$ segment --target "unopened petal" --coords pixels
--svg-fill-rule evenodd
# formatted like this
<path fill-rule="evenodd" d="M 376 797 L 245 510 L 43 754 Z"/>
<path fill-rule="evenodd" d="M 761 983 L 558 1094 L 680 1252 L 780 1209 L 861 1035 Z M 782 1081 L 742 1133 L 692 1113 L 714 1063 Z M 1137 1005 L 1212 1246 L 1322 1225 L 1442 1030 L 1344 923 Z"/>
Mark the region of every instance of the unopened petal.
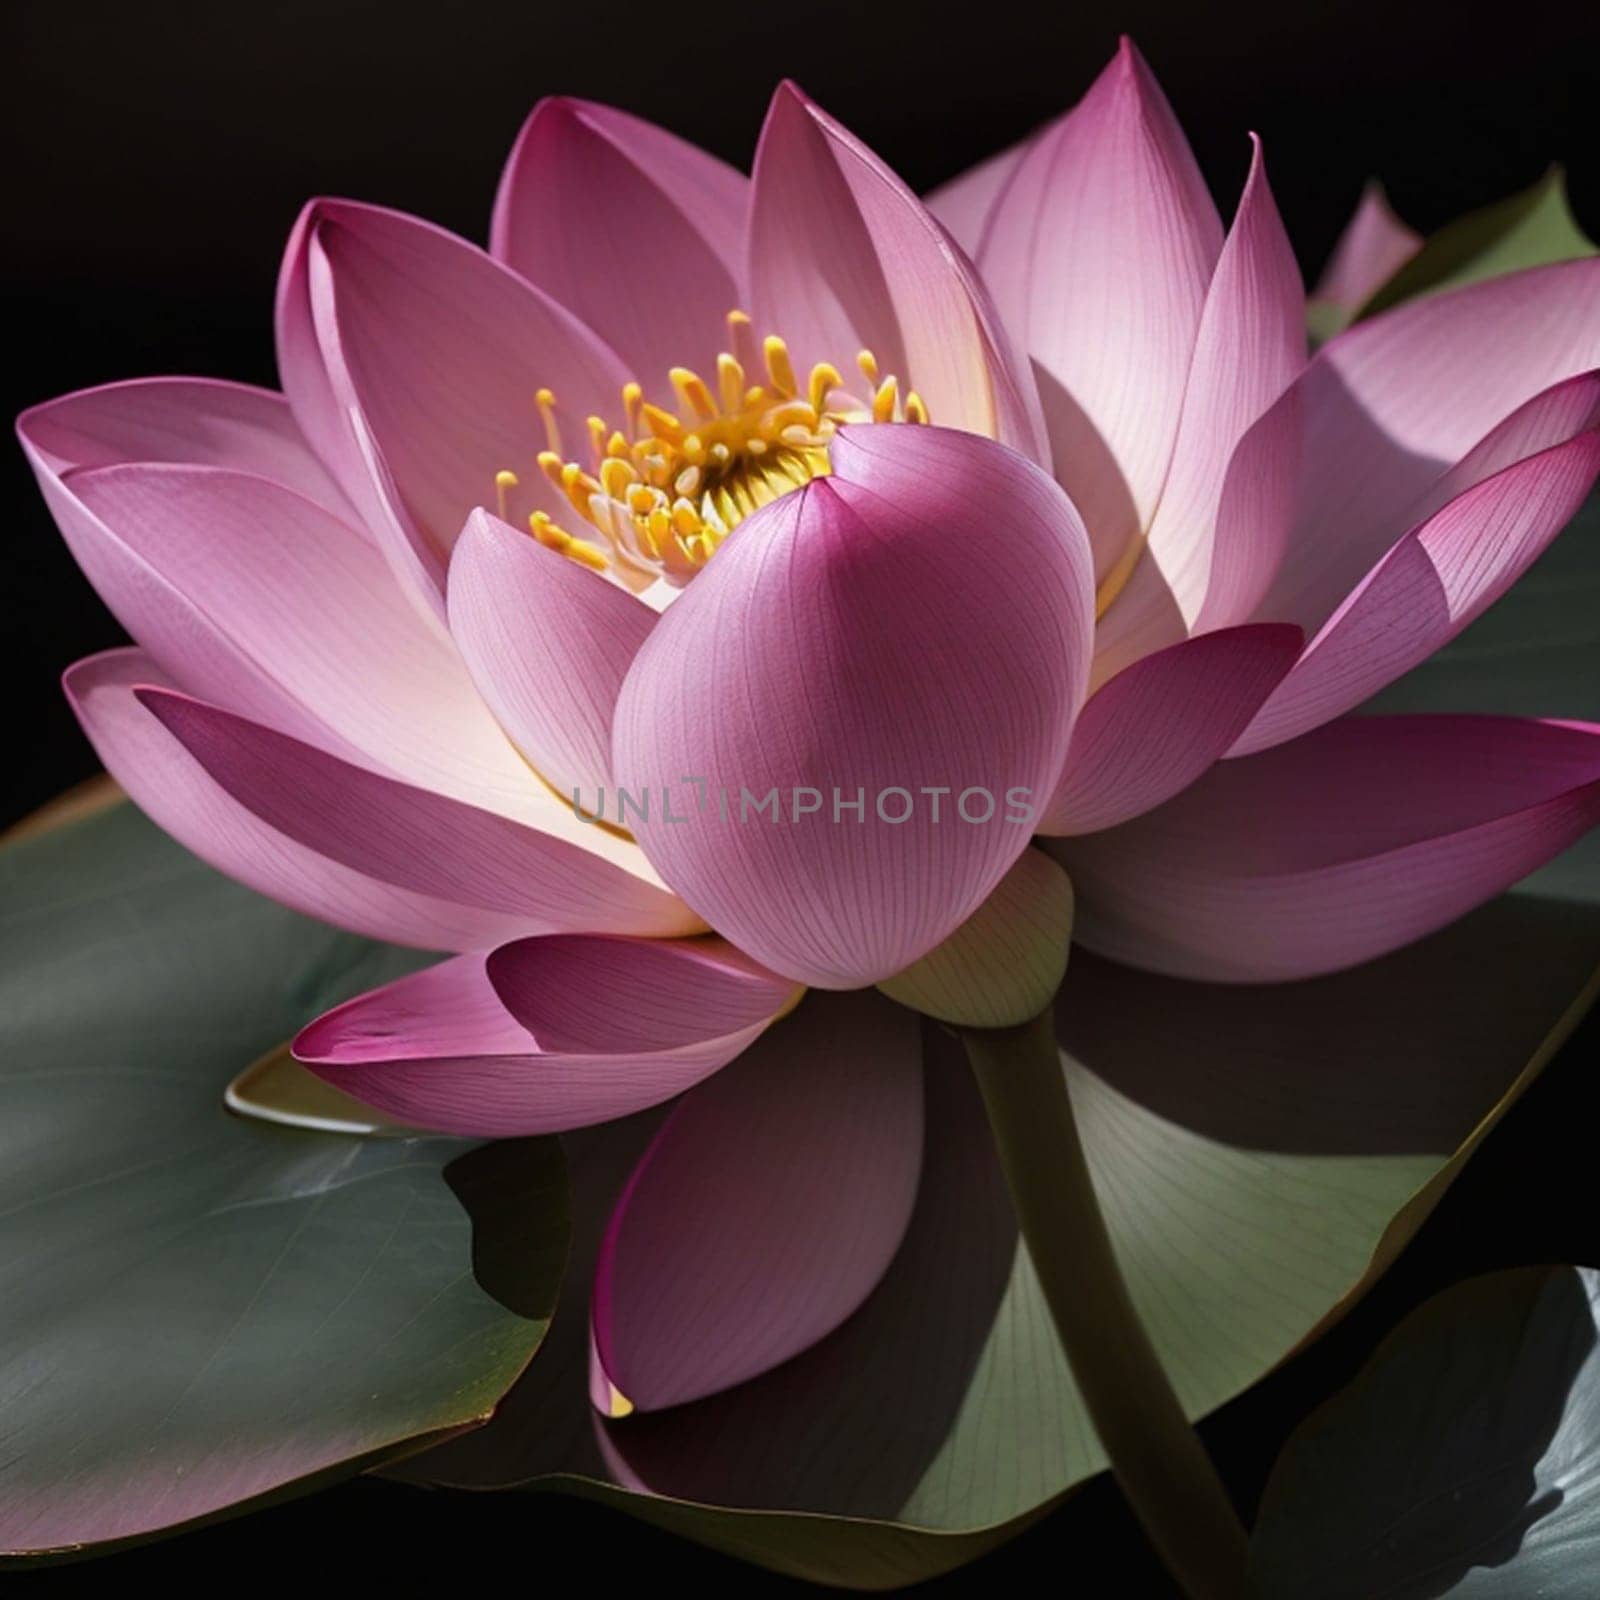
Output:
<path fill-rule="evenodd" d="M 1056 781 L 1086 679 L 1092 625 L 1088 542 L 1068 499 L 1026 459 L 973 435 L 905 424 L 846 429 L 834 446 L 835 471 L 751 516 L 659 621 L 630 668 L 617 709 L 613 770 L 626 790 L 657 797 L 651 814 L 631 823 L 658 870 L 713 926 L 775 969 L 821 987 L 853 987 L 894 975 L 942 940 L 976 910 L 1025 847 L 1037 807 Z"/>

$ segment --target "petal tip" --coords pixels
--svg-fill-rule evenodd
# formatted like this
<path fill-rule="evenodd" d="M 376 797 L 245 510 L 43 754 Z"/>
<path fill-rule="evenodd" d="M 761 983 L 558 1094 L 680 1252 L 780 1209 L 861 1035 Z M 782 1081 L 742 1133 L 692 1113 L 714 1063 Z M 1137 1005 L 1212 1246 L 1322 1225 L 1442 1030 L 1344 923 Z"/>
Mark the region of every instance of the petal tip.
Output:
<path fill-rule="evenodd" d="M 292 232 L 292 237 L 308 238 L 326 222 L 347 222 L 363 213 L 375 209 L 362 202 L 336 196 L 324 195 L 314 197 L 306 201 L 297 216 Z"/>
<path fill-rule="evenodd" d="M 133 685 L 131 692 L 136 701 L 169 727 L 174 719 L 182 715 L 181 707 L 191 699 L 180 692 L 155 684 Z"/>
<path fill-rule="evenodd" d="M 773 134 L 774 130 L 786 125 L 792 128 L 796 125 L 792 119 L 800 118 L 825 135 L 836 133 L 838 125 L 808 92 L 793 78 L 783 78 L 776 86 L 769 101 L 761 136 L 758 141 L 756 165 L 760 166 L 761 148 Z"/>
<path fill-rule="evenodd" d="M 1155 81 L 1147 59 L 1130 34 L 1119 34 L 1118 47 L 1107 70 L 1116 74 L 1116 82 L 1141 87 Z"/>
<path fill-rule="evenodd" d="M 314 1072 L 334 1061 L 334 1044 L 330 1035 L 337 1030 L 329 1025 L 343 1007 L 338 1007 L 317 1017 L 300 1029 L 289 1042 L 289 1053 L 294 1061 Z"/>
<path fill-rule="evenodd" d="M 637 1407 L 612 1382 L 604 1367 L 599 1352 L 596 1334 L 591 1327 L 590 1348 L 589 1391 L 591 1403 L 600 1416 L 608 1420 L 620 1420 L 633 1414 Z"/>
<path fill-rule="evenodd" d="M 513 147 L 512 166 L 534 137 L 542 130 L 569 132 L 575 130 L 604 136 L 603 120 L 608 115 L 619 116 L 624 114 L 603 103 L 569 95 L 557 94 L 541 98 L 529 113 L 523 124 Z"/>

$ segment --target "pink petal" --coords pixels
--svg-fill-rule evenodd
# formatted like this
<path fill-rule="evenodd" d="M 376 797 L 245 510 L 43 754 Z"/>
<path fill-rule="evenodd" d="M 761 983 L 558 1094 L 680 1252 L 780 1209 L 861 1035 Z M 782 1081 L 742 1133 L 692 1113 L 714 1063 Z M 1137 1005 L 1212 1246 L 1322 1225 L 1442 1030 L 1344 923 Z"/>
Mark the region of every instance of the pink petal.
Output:
<path fill-rule="evenodd" d="M 1573 843 L 1600 819 L 1600 726 L 1484 716 L 1347 717 L 1261 755 L 1221 764 L 1167 806 L 1109 832 L 1051 845 L 1078 890 L 1077 938 L 1094 951 L 1156 972 L 1211 981 L 1271 981 L 1315 976 L 1374 958 L 1435 930 L 1515 883 Z"/>
<path fill-rule="evenodd" d="M 1295 621 L 1314 633 L 1399 535 L 1416 521 L 1420 502 L 1488 435 L 1543 390 L 1600 366 L 1600 260 L 1589 259 L 1524 271 L 1403 304 L 1332 339 L 1240 443 L 1224 483 L 1211 585 L 1199 624 L 1210 627 L 1251 619 Z M 1471 485 L 1454 478 L 1454 493 Z"/>
<path fill-rule="evenodd" d="M 726 1389 L 786 1361 L 830 1333 L 862 1304 L 887 1269 L 910 1220 L 923 1160 L 923 1099 L 919 1026 L 909 1014 L 868 993 L 815 997 L 738 1062 L 684 1098 L 657 1134 L 618 1200 L 599 1257 L 593 1299 L 595 1392 L 608 1412 L 661 1409 Z"/>
<path fill-rule="evenodd" d="M 635 831 L 662 875 L 719 930 L 773 968 L 822 987 L 854 987 L 893 975 L 938 943 L 978 908 L 1028 841 L 1033 809 L 1054 784 L 1083 692 L 1092 627 L 1088 546 L 1079 520 L 1060 488 L 1024 458 L 973 435 L 906 424 L 845 429 L 833 448 L 834 473 L 774 502 L 741 524 L 708 567 L 663 615 L 630 668 L 617 709 L 613 763 L 619 785 L 658 801 Z M 835 794 L 851 805 L 861 792 L 864 818 L 832 807 Z M 749 809 L 775 789 L 778 817 Z M 951 811 L 968 789 L 967 821 Z"/>
<path fill-rule="evenodd" d="M 1263 706 L 1230 754 L 1245 755 L 1279 744 L 1354 707 L 1446 644 L 1504 594 L 1539 556 L 1584 501 L 1600 473 L 1600 432 L 1593 427 L 1573 440 L 1524 460 L 1468 490 L 1396 543 L 1332 617 L 1298 663 Z"/>
<path fill-rule="evenodd" d="M 518 917 L 526 931 L 588 931 L 669 935 L 697 931 L 697 923 L 671 894 L 600 855 L 570 841 L 357 766 L 283 733 L 186 696 L 151 687 L 137 695 L 221 787 L 268 825 L 322 856 L 402 890 Z M 566 811 L 551 797 L 552 811 Z M 610 837 L 594 827 L 596 840 Z"/>
<path fill-rule="evenodd" d="M 1540 392 L 1499 423 L 1448 471 L 1436 480 L 1410 510 L 1413 524 L 1426 520 L 1468 490 L 1505 470 L 1600 426 L 1600 371 L 1587 371 L 1576 377 L 1563 380 Z"/>
<path fill-rule="evenodd" d="M 380 552 L 343 522 L 289 489 L 243 473 L 186 465 L 126 465 L 80 470 L 44 487 L 75 554 L 121 622 L 184 688 L 402 779 L 532 821 L 548 813 L 557 828 L 563 825 L 483 704 L 453 647 L 406 602 Z M 585 844 L 596 830 L 581 828 Z"/>
<path fill-rule="evenodd" d="M 529 932 L 527 918 L 405 890 L 335 862 L 268 826 L 221 788 L 133 695 L 137 686 L 175 687 L 152 659 L 138 649 L 120 649 L 82 660 L 67 671 L 63 682 L 70 703 L 104 766 L 151 819 L 210 865 L 256 890 L 311 916 L 367 936 L 427 949 L 463 949 L 490 946 Z"/>
<path fill-rule="evenodd" d="M 1226 753 L 1295 663 L 1304 636 L 1294 626 L 1258 624 L 1197 636 L 1134 662 L 1093 695 L 1079 716 L 1059 785 L 1035 826 L 1044 835 L 1085 834 L 1111 827 L 1149 810 L 1184 790 Z"/>
<path fill-rule="evenodd" d="M 647 388 L 667 393 L 667 373 L 676 365 L 714 374 L 716 354 L 725 347 L 724 317 L 745 302 L 740 283 L 749 182 L 742 174 L 660 128 L 607 106 L 554 97 L 540 102 L 524 125 L 501 178 L 491 234 L 491 252 L 583 319 L 624 358 Z"/>
<path fill-rule="evenodd" d="M 265 389 L 213 379 L 169 377 L 126 381 L 77 392 L 26 410 L 18 419 L 18 433 L 36 469 L 59 477 L 77 469 L 140 462 L 164 462 L 225 467 L 270 479 L 304 495 L 343 520 L 350 520 L 350 506 L 327 470 L 307 444 L 284 397 Z"/>
<path fill-rule="evenodd" d="M 312 243 L 322 213 L 318 203 L 306 203 L 291 229 L 279 267 L 274 304 L 274 335 L 279 379 L 298 427 L 357 512 L 361 526 L 375 529 L 383 517 L 383 505 L 350 425 L 346 402 L 335 390 L 320 340 L 311 291 L 313 265 L 324 297 L 327 291 L 325 261 Z"/>
<path fill-rule="evenodd" d="M 1023 140 L 961 173 L 924 197 L 926 207 L 968 255 L 976 259 L 990 213 L 1030 142 Z"/>
<path fill-rule="evenodd" d="M 1103 618 L 1097 639 L 1096 677 L 1103 679 L 1131 661 L 1184 637 L 1201 611 L 1210 577 L 1214 527 L 1226 469 L 1240 438 L 1287 386 L 1306 363 L 1305 297 L 1299 269 L 1268 184 L 1259 138 L 1252 136 L 1253 154 L 1249 175 L 1205 300 L 1168 476 L 1131 581 Z"/>
<path fill-rule="evenodd" d="M 789 83 L 773 99 L 756 157 L 750 233 L 750 277 L 757 327 L 786 337 L 799 363 L 831 362 L 852 379 L 856 353 L 865 346 L 875 354 L 880 370 L 921 395 L 935 423 L 1000 439 L 1043 462 L 1048 459 L 1037 395 L 1025 360 L 1003 328 L 973 266 L 912 193 L 876 156 Z"/>
<path fill-rule="evenodd" d="M 1103 578 L 1152 516 L 1167 471 L 1207 291 L 1222 245 L 1221 222 L 1172 110 L 1138 52 L 1127 41 L 1079 106 L 1032 141 L 990 214 L 977 261 L 1008 324 L 1020 330 L 1037 368 L 1057 474 L 1086 519 L 1096 551 L 1098 577 Z"/>
<path fill-rule="evenodd" d="M 280 356 L 285 386 L 307 431 L 369 520 L 408 591 L 441 617 L 448 552 L 471 509 L 495 501 L 497 472 L 514 471 L 522 481 L 510 504 L 515 521 L 535 507 L 567 519 L 574 513 L 534 464 L 544 441 L 534 394 L 542 386 L 555 392 L 564 450 L 587 449 L 586 416 L 616 416 L 627 371 L 614 352 L 547 295 L 470 244 L 415 218 L 349 202 L 317 201 L 298 227 L 281 294 Z"/>
<path fill-rule="evenodd" d="M 483 511 L 475 511 L 456 546 L 449 573 L 448 614 L 458 648 L 483 697 L 520 750 L 558 792 L 593 811 L 595 791 L 611 786 L 612 722 L 616 700 L 629 665 L 657 619 L 651 607 L 589 569 L 550 550 Z"/>
<path fill-rule="evenodd" d="M 662 942 L 583 936 L 552 936 L 509 943 L 490 953 L 465 955 L 347 1002 L 310 1024 L 294 1041 L 294 1056 L 329 1082 L 409 1126 L 485 1138 L 544 1133 L 605 1121 L 663 1101 L 698 1082 L 739 1054 L 798 997 L 798 990 L 715 938 Z"/>
<path fill-rule="evenodd" d="M 1340 327 L 1349 322 L 1366 302 L 1422 247 L 1423 237 L 1400 220 L 1391 207 L 1381 184 L 1373 179 L 1363 189 L 1359 204 L 1342 232 L 1313 294 L 1313 302 L 1338 312 Z"/>
<path fill-rule="evenodd" d="M 322 726 L 288 686 L 279 683 L 217 625 L 162 567 L 159 550 L 152 562 L 140 548 L 139 529 L 132 529 L 132 542 L 125 542 L 79 495 L 84 484 L 131 475 L 163 476 L 182 469 L 163 466 L 93 468 L 74 475 L 71 485 L 52 470 L 25 434 L 23 442 L 44 498 L 73 557 L 126 631 L 187 686 L 204 686 L 207 692 L 282 726 L 311 734 Z M 270 497 L 277 491 L 263 479 L 247 479 Z M 347 534 L 350 544 L 360 543 L 352 531 Z"/>

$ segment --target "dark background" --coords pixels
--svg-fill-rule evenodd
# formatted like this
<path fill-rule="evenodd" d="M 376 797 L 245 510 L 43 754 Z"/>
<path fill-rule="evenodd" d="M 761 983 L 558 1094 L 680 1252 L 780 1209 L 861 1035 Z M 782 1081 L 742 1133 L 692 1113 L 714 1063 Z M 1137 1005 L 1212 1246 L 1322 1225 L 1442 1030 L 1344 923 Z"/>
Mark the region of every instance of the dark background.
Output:
<path fill-rule="evenodd" d="M 148 373 L 215 374 L 272 384 L 271 292 L 283 239 L 303 199 L 318 193 L 345 194 L 417 211 L 481 241 L 502 156 L 535 99 L 557 91 L 606 100 L 657 120 L 744 166 L 774 80 L 791 75 L 919 188 L 930 187 L 1061 110 L 1084 90 L 1126 30 L 1138 41 L 1175 104 L 1226 215 L 1246 170 L 1246 129 L 1261 132 L 1278 201 L 1307 272 L 1315 275 L 1368 175 L 1382 176 L 1400 213 L 1422 230 L 1534 180 L 1552 159 L 1567 162 L 1579 221 L 1600 237 L 1600 27 L 1591 4 L 1526 1 L 1476 14 L 1464 4 L 1125 1 L 1120 5 L 922 4 L 608 0 L 604 5 L 263 0 L 252 7 L 213 0 L 6 0 L 0 22 L 7 191 L 0 214 L 7 299 L 5 383 L 11 410 L 84 385 Z M 587 1505 L 549 1497 L 435 1495 L 368 1480 L 166 1544 L 5 1581 L 35 1592 L 133 1582 L 350 1581 L 407 1593 L 482 1582 L 534 1584 L 566 1571 L 587 1585 L 682 1583 L 760 1592 L 801 1592 Z M 1501 1265 L 1549 1259 L 1600 1263 L 1588 1076 L 1600 1026 L 1591 1020 L 1489 1142 L 1395 1270 L 1335 1334 L 1212 1420 L 1205 1434 L 1247 1509 L 1285 1431 L 1350 1373 L 1402 1311 L 1455 1277 Z M 8 738 L 0 788 L 2 826 L 96 768 L 55 686 L 62 666 L 122 636 L 70 562 L 15 451 L 9 452 L 0 615 Z M 1018 1584 L 1117 1596 L 1168 1595 L 1112 1490 L 1102 1482 L 1013 1546 L 932 1588 L 953 1594 Z"/>

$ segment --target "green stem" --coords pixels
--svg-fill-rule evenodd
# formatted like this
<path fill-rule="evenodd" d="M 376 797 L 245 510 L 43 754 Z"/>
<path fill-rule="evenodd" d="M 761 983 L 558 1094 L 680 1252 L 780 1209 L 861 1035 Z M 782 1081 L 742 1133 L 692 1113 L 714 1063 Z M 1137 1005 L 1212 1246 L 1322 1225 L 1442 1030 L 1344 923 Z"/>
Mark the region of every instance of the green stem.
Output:
<path fill-rule="evenodd" d="M 1186 1418 L 1130 1297 L 1093 1186 L 1055 1042 L 1050 1012 L 1031 1023 L 1009 1030 L 962 1030 L 962 1035 L 983 1099 L 1020 1226 L 1073 1374 L 1116 1478 L 1157 1552 L 1191 1600 L 1237 1600 L 1246 1593 L 1247 1536 L 1206 1451 Z"/>

